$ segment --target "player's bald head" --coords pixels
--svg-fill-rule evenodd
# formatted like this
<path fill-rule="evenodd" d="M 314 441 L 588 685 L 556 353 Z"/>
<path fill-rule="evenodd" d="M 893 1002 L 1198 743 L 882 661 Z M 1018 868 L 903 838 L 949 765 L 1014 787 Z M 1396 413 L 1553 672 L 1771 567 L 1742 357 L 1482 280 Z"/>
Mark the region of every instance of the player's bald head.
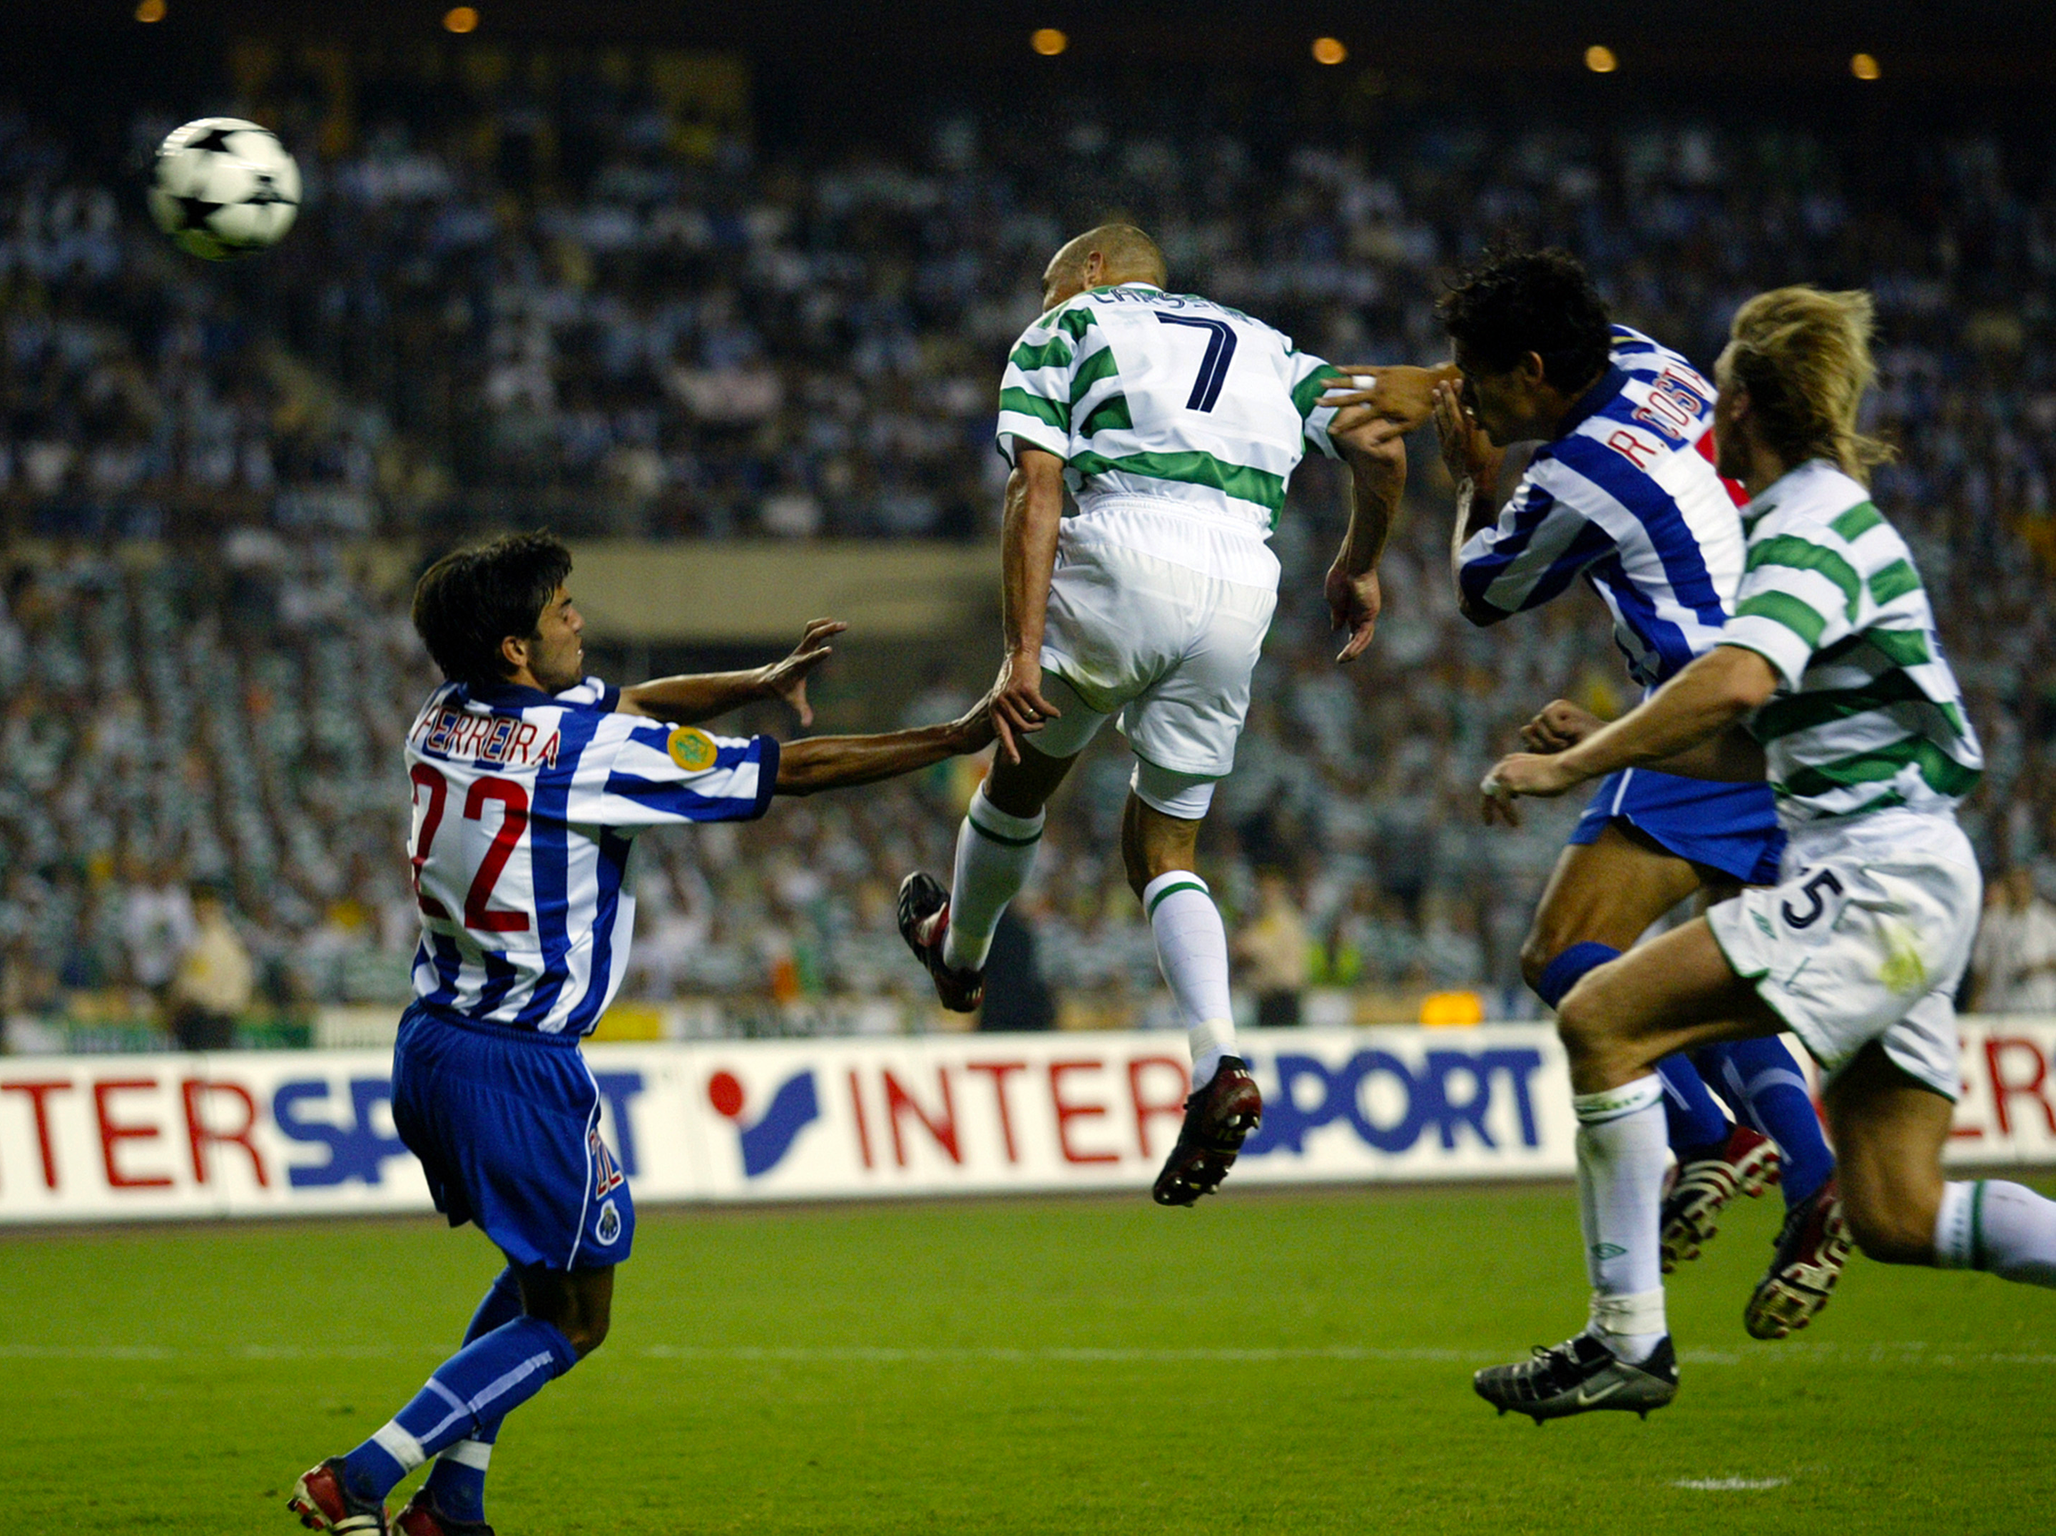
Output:
<path fill-rule="evenodd" d="M 1047 308 L 1091 287 L 1103 287 L 1136 281 L 1162 287 L 1167 279 L 1167 268 L 1162 251 L 1144 231 L 1129 224 L 1111 223 L 1093 228 L 1067 242 L 1052 258 L 1044 274 L 1045 296 L 1056 295 Z"/>

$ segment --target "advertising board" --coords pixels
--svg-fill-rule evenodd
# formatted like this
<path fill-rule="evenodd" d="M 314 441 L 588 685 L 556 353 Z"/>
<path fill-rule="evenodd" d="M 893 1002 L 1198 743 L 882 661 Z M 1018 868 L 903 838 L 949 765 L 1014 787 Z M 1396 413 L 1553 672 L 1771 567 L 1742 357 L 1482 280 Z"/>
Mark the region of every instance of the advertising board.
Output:
<path fill-rule="evenodd" d="M 705 1042 L 587 1047 L 606 1139 L 641 1202 L 758 1201 L 1146 1188 L 1176 1134 L 1186 1084 L 1183 1041 L 1165 1032 Z M 0 1223 L 416 1211 L 430 1208 L 423 1177 L 392 1128 L 387 1052 L 369 1050 L 0 1058 Z M 1239 1185 L 1567 1177 L 1574 1160 L 1567 1068 L 1553 1032 L 1533 1025 L 1459 1029 L 1322 1029 L 1250 1032 L 1244 1044 L 1267 1100 L 1263 1127 L 1249 1142 L 1233 1177 Z M 2056 1164 L 2056 1020 L 1963 1020 L 1963 1091 L 1947 1157 L 1955 1164 Z"/>

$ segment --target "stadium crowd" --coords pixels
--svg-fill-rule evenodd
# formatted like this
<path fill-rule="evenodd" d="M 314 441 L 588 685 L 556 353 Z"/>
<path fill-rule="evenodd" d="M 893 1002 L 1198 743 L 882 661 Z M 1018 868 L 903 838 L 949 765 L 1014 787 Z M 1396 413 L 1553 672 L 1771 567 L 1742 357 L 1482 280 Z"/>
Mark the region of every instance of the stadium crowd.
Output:
<path fill-rule="evenodd" d="M 2056 572 L 2056 180 L 2046 152 L 1988 138 L 1908 143 L 1891 177 L 1871 170 L 1864 129 L 1505 125 L 1451 108 L 1392 118 L 1375 137 L 1114 122 L 1083 104 L 1036 119 L 945 112 L 899 149 L 754 152 L 745 135 L 691 133 L 650 88 L 568 68 L 544 94 L 523 74 L 430 92 L 365 78 L 342 133 L 310 97 L 250 103 L 299 153 L 309 188 L 301 224 L 277 256 L 228 271 L 179 257 L 148 226 L 110 151 L 0 109 L 0 507 L 11 553 L 0 627 L 0 944 L 9 1012 L 62 1012 L 66 996 L 164 987 L 163 939 L 191 880 L 230 894 L 264 996 L 277 1006 L 402 995 L 414 934 L 396 740 L 433 677 L 394 592 L 364 578 L 356 542 L 373 535 L 435 544 L 501 522 L 650 538 L 990 537 L 1004 468 L 989 446 L 998 374 L 1047 256 L 1074 227 L 1120 209 L 1162 240 L 1178 284 L 1248 309 L 1337 360 L 1439 357 L 1436 275 L 1503 235 L 1564 244 L 1588 261 L 1621 316 L 1709 364 L 1739 298 L 1786 280 L 1872 288 L 1883 324 L 1878 424 L 1902 449 L 1875 490 L 1920 557 L 1991 765 L 1966 817 L 1988 866 L 2056 886 L 2056 685 L 2049 581 Z M 1387 615 L 1372 654 L 1350 672 L 1333 667 L 1318 586 L 1343 507 L 1333 466 L 1306 465 L 1276 535 L 1286 583 L 1248 731 L 1208 851 L 1229 910 L 1257 919 L 1259 873 L 1282 871 L 1309 938 L 1308 982 L 1401 989 L 1479 985 L 1516 1011 L 1518 939 L 1574 807 L 1549 807 L 1517 835 L 1477 824 L 1474 785 L 1521 718 L 1558 692 L 1618 708 L 1627 684 L 1589 599 L 1477 633 L 1456 617 L 1445 586 L 1447 482 L 1425 439 L 1387 571 Z M 940 778 L 795 806 L 767 825 L 650 839 L 634 995 L 790 996 L 925 991 L 893 930 L 890 895 L 909 858 L 946 863 L 953 782 Z M 1106 746 L 1052 828 L 1027 907 L 1050 981 L 1074 995 L 1159 1002 L 1149 936 L 1111 856 L 1126 759 Z M 939 690 L 963 698 L 985 681 L 981 654 Z M 143 114 L 127 144 L 141 155 L 172 120 Z"/>

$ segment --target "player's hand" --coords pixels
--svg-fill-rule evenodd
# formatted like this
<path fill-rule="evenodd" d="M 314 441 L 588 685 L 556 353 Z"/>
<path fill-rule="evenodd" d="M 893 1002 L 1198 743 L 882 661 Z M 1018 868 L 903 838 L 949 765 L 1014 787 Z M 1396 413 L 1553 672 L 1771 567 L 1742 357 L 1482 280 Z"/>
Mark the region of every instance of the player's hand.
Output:
<path fill-rule="evenodd" d="M 1338 664 L 1346 664 L 1361 655 L 1371 642 L 1382 606 L 1382 589 L 1376 568 L 1359 575 L 1351 575 L 1339 559 L 1327 572 L 1324 588 L 1333 630 L 1348 631 L 1348 638 L 1336 658 Z"/>
<path fill-rule="evenodd" d="M 1452 479 L 1460 483 L 1468 479 L 1479 490 L 1489 494 L 1495 485 L 1505 451 L 1493 446 L 1462 401 L 1460 384 L 1439 381 L 1434 387 L 1433 412 L 1443 459 Z"/>
<path fill-rule="evenodd" d="M 1596 714 L 1566 700 L 1558 699 L 1553 701 L 1521 728 L 1520 736 L 1531 752 L 1547 754 L 1561 752 L 1577 744 L 1606 724 Z"/>
<path fill-rule="evenodd" d="M 1319 404 L 1337 409 L 1337 426 L 1347 431 L 1349 424 L 1375 418 L 1389 422 L 1399 435 L 1416 429 L 1429 420 L 1434 404 L 1433 392 L 1437 383 L 1452 376 L 1449 367 L 1427 368 L 1408 365 L 1335 365 L 1339 377 L 1332 380 Z"/>
<path fill-rule="evenodd" d="M 993 706 L 997 690 L 991 690 L 965 713 L 949 724 L 956 754 L 961 755 L 978 752 L 994 741 L 996 733 L 993 712 Z"/>
<path fill-rule="evenodd" d="M 1561 795 L 1583 781 L 1584 776 L 1566 764 L 1561 756 L 1516 753 L 1503 758 L 1486 776 L 1480 786 L 1483 819 L 1486 823 L 1517 827 L 1522 823 L 1516 802 L 1519 796 L 1551 798 Z"/>
<path fill-rule="evenodd" d="M 1060 717 L 1060 712 L 1042 696 L 1039 657 L 1026 653 L 1014 653 L 1003 663 L 991 693 L 990 717 L 1000 746 L 1011 762 L 1020 763 L 1020 742 L 1027 736 L 1039 731 L 1048 720 Z"/>
<path fill-rule="evenodd" d="M 787 657 L 761 670 L 761 687 L 765 695 L 782 699 L 796 710 L 802 727 L 811 727 L 813 716 L 806 690 L 807 676 L 833 653 L 830 641 L 849 627 L 846 622 L 823 618 L 810 621 L 805 628 L 801 641 Z"/>

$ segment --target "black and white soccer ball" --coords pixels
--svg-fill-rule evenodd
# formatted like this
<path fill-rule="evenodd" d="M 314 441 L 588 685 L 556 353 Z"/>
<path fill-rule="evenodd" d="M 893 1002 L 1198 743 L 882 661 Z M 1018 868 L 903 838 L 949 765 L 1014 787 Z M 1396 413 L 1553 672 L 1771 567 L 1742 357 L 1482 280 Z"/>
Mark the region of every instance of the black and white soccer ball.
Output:
<path fill-rule="evenodd" d="M 283 238 L 295 221 L 301 194 L 301 178 L 296 162 L 275 134 L 257 124 L 233 118 L 202 118 L 175 129 L 158 149 L 148 201 L 155 222 L 182 249 L 211 261 L 235 258 L 266 250 Z"/>

